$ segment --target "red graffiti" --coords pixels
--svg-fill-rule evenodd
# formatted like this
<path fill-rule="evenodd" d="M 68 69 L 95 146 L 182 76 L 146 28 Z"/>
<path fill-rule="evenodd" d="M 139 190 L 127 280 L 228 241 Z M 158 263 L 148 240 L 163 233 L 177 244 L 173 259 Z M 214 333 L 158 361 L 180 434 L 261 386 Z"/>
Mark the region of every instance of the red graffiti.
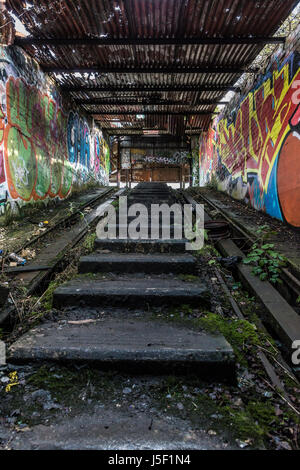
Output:
<path fill-rule="evenodd" d="M 292 75 L 291 67 L 299 62 L 297 54 L 291 56 L 279 71 L 275 70 L 272 76 L 268 75 L 260 87 L 251 91 L 237 109 L 232 109 L 232 121 L 227 118 L 216 119 L 209 131 L 201 135 L 199 144 L 200 152 L 200 183 L 205 184 L 210 180 L 212 174 L 216 175 L 223 189 L 239 199 L 244 199 L 247 193 L 247 198 L 255 208 L 262 210 L 268 210 L 271 215 L 280 217 L 280 210 L 285 220 L 294 227 L 300 227 L 300 175 L 300 106 L 295 97 L 295 82 L 300 83 L 300 67 Z M 277 168 L 274 164 L 278 160 Z M 277 211 L 278 203 L 278 199 L 280 207 Z"/>

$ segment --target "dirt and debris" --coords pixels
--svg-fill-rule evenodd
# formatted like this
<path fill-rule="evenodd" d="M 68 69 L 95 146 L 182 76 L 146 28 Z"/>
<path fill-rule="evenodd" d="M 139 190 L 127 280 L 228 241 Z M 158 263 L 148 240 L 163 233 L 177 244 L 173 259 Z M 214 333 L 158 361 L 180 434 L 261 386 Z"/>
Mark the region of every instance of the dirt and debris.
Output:
<path fill-rule="evenodd" d="M 299 417 L 280 395 L 273 389 L 257 355 L 260 346 L 267 351 L 270 359 L 279 357 L 275 342 L 260 330 L 258 318 L 261 307 L 234 279 L 229 271 L 219 266 L 232 295 L 248 320 L 242 322 L 235 317 L 215 275 L 215 264 L 210 265 L 209 260 L 216 260 L 218 254 L 213 247 L 206 245 L 199 255 L 199 272 L 213 293 L 211 311 L 193 308 L 188 305 L 181 305 L 175 308 L 155 307 L 145 314 L 168 322 L 188 322 L 195 328 L 205 328 L 220 330 L 234 347 L 238 358 L 238 374 L 237 385 L 203 383 L 197 377 L 134 377 L 112 372 L 107 373 L 85 365 L 66 367 L 55 365 L 10 366 L 0 370 L 4 380 L 1 389 L 2 427 L 7 438 L 1 441 L 3 447 L 14 448 L 15 435 L 37 436 L 38 426 L 53 428 L 61 426 L 62 420 L 68 421 L 87 414 L 90 420 L 104 411 L 111 417 L 116 412 L 121 414 L 129 412 L 149 414 L 154 420 L 162 414 L 171 424 L 180 418 L 193 434 L 200 428 L 207 437 L 221 439 L 220 448 L 238 448 L 299 449 Z M 84 309 L 84 313 L 74 306 L 60 312 L 51 308 L 51 294 L 56 286 L 66 279 L 76 276 L 76 263 L 81 254 L 88 251 L 89 241 L 85 240 L 82 247 L 72 250 L 72 268 L 60 274 L 53 284 L 44 302 L 37 299 L 28 299 L 28 306 L 38 302 L 34 310 L 25 309 L 22 322 L 17 323 L 12 335 L 3 334 L 8 344 L 30 328 L 44 321 L 69 322 L 78 323 L 103 321 L 107 315 L 115 315 L 120 318 L 128 313 L 121 309 Z M 299 387 L 282 368 L 273 361 L 276 371 L 286 387 L 293 407 L 299 409 Z M 10 393 L 5 392 L 5 379 L 11 371 L 17 370 L 19 385 L 12 388 Z M 140 317 L 145 317 L 144 310 L 132 309 L 130 315 Z M 29 446 L 19 437 L 15 446 Z M 115 275 L 105 272 L 105 278 Z M 20 415 L 14 410 L 22 410 Z"/>
<path fill-rule="evenodd" d="M 242 289 L 241 284 L 232 277 L 232 273 L 219 263 L 220 254 L 210 245 L 206 245 L 198 254 L 198 275 L 178 275 L 188 282 L 204 282 L 212 293 L 210 310 L 183 305 L 170 308 L 163 306 L 144 310 L 132 308 L 129 313 L 134 317 L 145 317 L 178 324 L 188 324 L 192 328 L 221 332 L 234 348 L 237 359 L 237 384 L 206 383 L 194 376 L 135 376 L 113 371 L 106 372 L 85 364 L 64 366 L 57 364 L 8 365 L 0 368 L 0 444 L 4 449 L 27 448 L 83 448 L 99 448 L 99 442 L 93 442 L 93 438 L 86 428 L 86 423 L 103 438 L 104 447 L 111 435 L 118 436 L 117 443 L 132 448 L 145 433 L 145 422 L 151 434 L 147 435 L 147 440 L 135 445 L 154 445 L 157 434 L 163 443 L 163 435 L 172 436 L 174 442 L 184 442 L 189 435 L 188 445 L 216 449 L 299 449 L 299 385 L 280 363 L 280 355 L 276 343 L 261 327 L 260 319 L 261 307 L 254 298 Z M 2 331 L 2 338 L 9 345 L 31 328 L 50 320 L 59 327 L 68 322 L 85 328 L 89 323 L 104 321 L 107 315 L 115 315 L 120 318 L 129 314 L 125 309 L 95 308 L 81 308 L 71 307 L 62 311 L 52 309 L 52 295 L 56 287 L 66 280 L 76 277 L 79 257 L 92 251 L 95 237 L 90 233 L 82 242 L 68 253 L 68 267 L 55 276 L 43 296 L 28 297 L 19 285 L 14 294 L 18 314 L 15 319 L 12 331 Z M 272 385 L 257 355 L 262 348 L 274 367 L 288 394 L 288 400 Z M 220 270 L 231 293 L 247 320 L 238 319 L 223 291 L 215 272 L 216 267 Z M 121 433 L 116 423 L 122 423 L 128 430 L 128 439 L 125 444 Z M 100 273 L 96 275 L 113 280 L 116 274 Z M 74 440 L 74 430 L 79 433 L 81 444 Z"/>
<path fill-rule="evenodd" d="M 227 194 L 223 192 L 214 190 L 206 187 L 202 187 L 200 188 L 189 188 L 188 191 L 196 201 L 199 196 L 201 200 L 201 194 L 210 198 L 217 202 L 221 203 L 220 207 L 225 209 L 241 222 L 245 221 L 245 227 L 249 224 L 249 230 L 255 232 L 255 227 L 259 228 L 266 225 L 272 233 L 277 243 L 289 243 L 292 251 L 295 250 L 295 247 L 300 247 L 300 233 L 287 226 L 287 225 L 263 212 L 259 211 L 248 205 L 231 197 Z M 211 212 L 214 216 L 222 214 L 217 210 Z"/>
<path fill-rule="evenodd" d="M 33 205 L 29 204 L 20 209 L 18 214 L 7 221 L 4 216 L 0 216 L 0 248 L 7 254 L 14 252 L 34 238 L 38 236 L 43 232 L 57 223 L 62 219 L 78 210 L 82 206 L 99 195 L 105 188 L 91 188 L 78 194 L 75 194 L 69 198 L 63 201 L 56 200 L 43 202 L 44 201 L 37 202 Z M 33 250 L 29 249 L 29 259 L 34 259 Z M 20 255 L 26 258 L 26 254 Z M 87 208 L 87 214 L 90 209 Z"/>

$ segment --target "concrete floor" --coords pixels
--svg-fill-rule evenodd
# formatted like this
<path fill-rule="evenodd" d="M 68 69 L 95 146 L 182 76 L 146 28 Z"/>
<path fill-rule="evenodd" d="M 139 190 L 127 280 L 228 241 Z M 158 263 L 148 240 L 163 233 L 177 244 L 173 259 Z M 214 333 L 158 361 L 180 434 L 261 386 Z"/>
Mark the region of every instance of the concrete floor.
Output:
<path fill-rule="evenodd" d="M 210 392 L 209 385 L 198 381 L 198 387 L 187 379 L 162 376 L 134 376 L 106 373 L 93 369 L 84 368 L 73 370 L 53 365 L 46 369 L 34 366 L 16 366 L 20 385 L 9 393 L 3 394 L 1 390 L 0 421 L 0 448 L 16 450 L 52 450 L 57 449 L 96 450 L 107 449 L 134 450 L 185 449 L 210 450 L 239 449 L 239 445 L 228 428 L 219 422 L 219 415 L 204 404 L 199 406 L 199 398 Z M 0 371 L 0 381 L 8 373 L 3 367 Z"/>

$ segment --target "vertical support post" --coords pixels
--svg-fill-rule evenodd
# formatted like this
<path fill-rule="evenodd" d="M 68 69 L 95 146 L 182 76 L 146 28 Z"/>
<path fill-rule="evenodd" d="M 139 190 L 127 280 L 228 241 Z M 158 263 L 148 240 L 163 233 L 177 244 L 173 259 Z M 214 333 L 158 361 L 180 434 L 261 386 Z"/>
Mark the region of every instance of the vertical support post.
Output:
<path fill-rule="evenodd" d="M 180 166 L 180 179 L 179 177 L 180 181 L 180 189 L 182 189 L 182 166 Z"/>
<path fill-rule="evenodd" d="M 118 138 L 117 149 L 117 187 L 120 188 L 121 172 L 121 164 L 120 147 L 120 141 Z"/>
<path fill-rule="evenodd" d="M 192 187 L 193 183 L 193 170 L 194 162 L 193 160 L 194 156 L 193 152 L 194 146 L 194 139 L 192 135 L 190 141 L 189 145 L 189 149 L 191 158 L 189 160 L 189 186 Z"/>
<path fill-rule="evenodd" d="M 132 160 L 131 151 L 131 147 L 130 150 L 130 173 L 129 186 L 130 190 L 132 186 L 131 187 L 132 183 Z"/>
<path fill-rule="evenodd" d="M 193 165 L 194 163 L 192 158 L 191 161 L 189 163 L 189 186 L 192 187 L 193 185 Z"/>

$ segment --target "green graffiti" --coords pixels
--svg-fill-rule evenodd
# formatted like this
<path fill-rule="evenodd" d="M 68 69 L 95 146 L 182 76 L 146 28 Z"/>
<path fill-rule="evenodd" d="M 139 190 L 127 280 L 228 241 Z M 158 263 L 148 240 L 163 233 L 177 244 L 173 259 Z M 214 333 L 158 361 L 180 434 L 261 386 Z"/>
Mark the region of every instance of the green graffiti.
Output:
<path fill-rule="evenodd" d="M 29 200 L 33 191 L 36 177 L 36 158 L 30 140 L 24 137 L 17 128 L 11 127 L 8 134 L 7 143 L 8 163 L 9 161 L 10 172 L 12 176 L 12 182 L 15 188 L 9 188 L 9 190 L 15 189 L 18 193 L 20 197 L 26 200 Z"/>

